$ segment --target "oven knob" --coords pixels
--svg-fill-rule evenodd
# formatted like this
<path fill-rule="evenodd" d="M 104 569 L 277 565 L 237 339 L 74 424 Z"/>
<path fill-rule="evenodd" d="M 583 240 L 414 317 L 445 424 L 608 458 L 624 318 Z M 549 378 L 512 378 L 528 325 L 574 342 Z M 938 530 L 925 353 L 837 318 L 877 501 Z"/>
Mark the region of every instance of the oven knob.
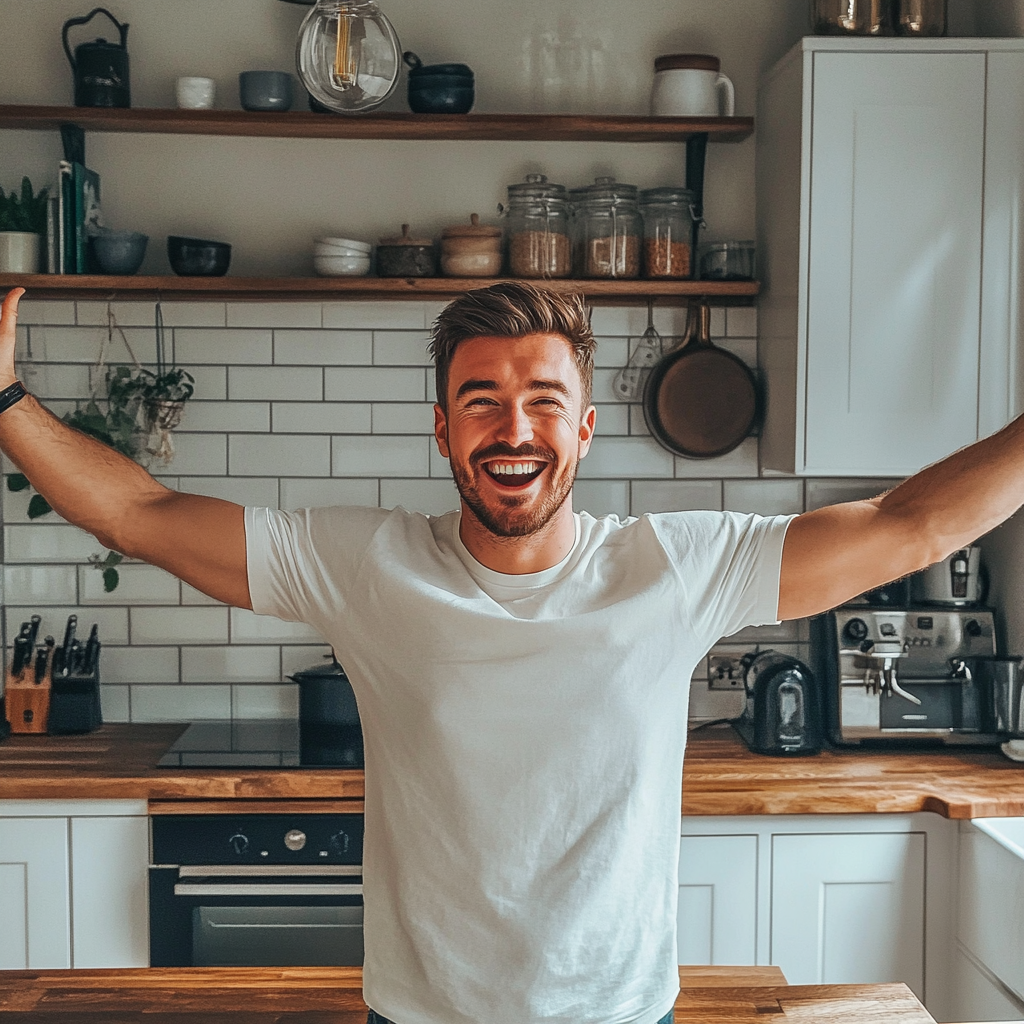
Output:
<path fill-rule="evenodd" d="M 866 623 L 862 619 L 854 618 L 848 621 L 844 627 L 843 632 L 843 639 L 845 643 L 852 645 L 858 644 L 867 638 L 868 634 L 868 628 Z"/>
<path fill-rule="evenodd" d="M 302 849 L 306 844 L 307 838 L 305 833 L 297 829 L 292 829 L 287 832 L 284 837 L 284 844 L 290 850 L 297 851 Z"/>
<path fill-rule="evenodd" d="M 248 852 L 249 846 L 249 841 L 247 837 L 241 833 L 237 833 L 230 837 L 228 841 L 233 851 L 238 855 L 243 855 Z"/>
<path fill-rule="evenodd" d="M 349 851 L 350 842 L 350 838 L 347 833 L 340 831 L 329 838 L 329 846 L 332 853 L 339 856 L 345 854 Z"/>

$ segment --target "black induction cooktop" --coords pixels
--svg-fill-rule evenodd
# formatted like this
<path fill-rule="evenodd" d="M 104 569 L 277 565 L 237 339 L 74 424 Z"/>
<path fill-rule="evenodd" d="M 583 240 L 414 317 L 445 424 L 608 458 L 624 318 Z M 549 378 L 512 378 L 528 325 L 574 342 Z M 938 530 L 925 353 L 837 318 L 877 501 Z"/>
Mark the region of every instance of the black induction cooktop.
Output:
<path fill-rule="evenodd" d="M 294 719 L 270 719 L 266 720 L 209 720 L 193 722 L 157 763 L 157 767 L 190 768 L 225 768 L 270 769 L 316 767 L 363 768 L 363 743 L 359 726 L 329 725 L 306 725 Z"/>

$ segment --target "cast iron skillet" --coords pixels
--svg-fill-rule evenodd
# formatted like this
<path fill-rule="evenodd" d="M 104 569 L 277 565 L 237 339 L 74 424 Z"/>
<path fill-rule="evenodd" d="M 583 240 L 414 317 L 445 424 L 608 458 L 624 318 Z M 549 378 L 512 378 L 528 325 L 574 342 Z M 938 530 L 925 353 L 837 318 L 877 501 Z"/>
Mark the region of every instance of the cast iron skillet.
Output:
<path fill-rule="evenodd" d="M 735 449 L 750 433 L 761 417 L 762 403 L 757 381 L 749 367 L 736 355 L 713 345 L 710 338 L 710 310 L 705 301 L 698 306 L 691 306 L 686 336 L 678 346 L 663 356 L 650 372 L 644 391 L 643 408 L 648 429 L 661 446 L 676 455 L 694 459 L 707 459 L 722 456 Z M 699 325 L 695 335 L 695 318 Z"/>

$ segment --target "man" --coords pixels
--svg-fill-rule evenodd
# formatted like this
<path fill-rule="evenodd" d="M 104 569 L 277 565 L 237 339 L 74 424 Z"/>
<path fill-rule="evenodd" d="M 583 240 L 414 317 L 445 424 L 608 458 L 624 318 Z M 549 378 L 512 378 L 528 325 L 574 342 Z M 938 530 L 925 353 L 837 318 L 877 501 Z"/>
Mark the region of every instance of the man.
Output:
<path fill-rule="evenodd" d="M 357 693 L 366 746 L 365 945 L 364 994 L 374 1013 L 399 1024 L 649 1024 L 670 1019 L 677 988 L 675 937 L 679 798 L 690 673 L 716 639 L 748 625 L 813 614 L 948 555 L 1011 515 L 1024 498 L 1021 422 L 917 475 L 881 498 L 777 518 L 708 512 L 597 519 L 571 509 L 572 480 L 593 439 L 596 416 L 590 398 L 594 343 L 583 304 L 518 283 L 465 294 L 441 313 L 432 332 L 437 381 L 435 440 L 451 465 L 461 498 L 461 511 L 438 517 L 368 508 L 275 511 L 170 491 L 132 462 L 66 427 L 14 384 L 14 327 L 20 288 L 7 295 L 0 326 L 0 446 L 58 512 L 114 549 L 161 566 L 215 598 L 265 614 L 309 622 L 336 648 Z"/>

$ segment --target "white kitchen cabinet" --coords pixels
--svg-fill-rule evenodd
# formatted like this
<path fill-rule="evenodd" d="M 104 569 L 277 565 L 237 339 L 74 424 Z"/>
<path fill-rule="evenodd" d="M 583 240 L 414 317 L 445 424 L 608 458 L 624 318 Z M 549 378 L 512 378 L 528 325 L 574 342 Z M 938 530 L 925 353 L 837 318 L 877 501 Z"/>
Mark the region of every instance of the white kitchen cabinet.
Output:
<path fill-rule="evenodd" d="M 44 969 L 71 967 L 68 839 L 68 821 L 62 817 L 0 817 L 0 969 Z"/>
<path fill-rule="evenodd" d="M 1015 998 L 990 972 L 962 947 L 958 945 L 953 966 L 954 977 L 950 1021 L 1008 1021 L 1019 1022 L 1024 1020 L 1024 1003 Z"/>
<path fill-rule="evenodd" d="M 0 803 L 0 968 L 137 967 L 148 966 L 148 823 L 146 801 L 8 801 Z"/>
<path fill-rule="evenodd" d="M 678 951 L 680 964 L 715 965 L 755 964 L 756 960 L 756 910 L 758 837 L 754 835 L 706 836 L 684 835 L 681 840 L 679 871 Z"/>
<path fill-rule="evenodd" d="M 759 356 L 771 396 L 760 447 L 764 467 L 806 475 L 902 477 L 1002 426 L 1020 407 L 1016 352 L 1020 318 L 1020 221 L 1024 206 L 1024 44 L 1019 40 L 840 40 L 807 38 L 768 74 L 759 91 L 757 173 L 759 247 L 764 286 L 759 313 Z"/>

